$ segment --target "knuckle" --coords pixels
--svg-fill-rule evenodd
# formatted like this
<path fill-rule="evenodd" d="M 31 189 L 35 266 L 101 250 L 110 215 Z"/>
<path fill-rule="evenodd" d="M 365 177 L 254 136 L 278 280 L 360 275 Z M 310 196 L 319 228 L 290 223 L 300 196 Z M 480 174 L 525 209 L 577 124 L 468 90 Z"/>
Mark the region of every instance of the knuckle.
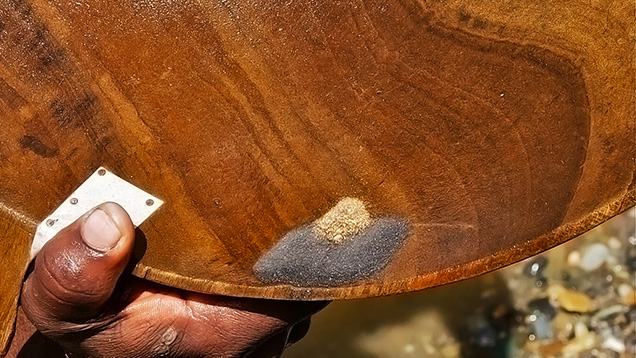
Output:
<path fill-rule="evenodd" d="M 60 253 L 62 254 L 56 256 L 50 255 L 43 255 L 40 260 L 37 260 L 35 269 L 33 273 L 36 282 L 52 296 L 60 301 L 67 304 L 85 301 L 91 301 L 98 293 L 93 288 L 93 286 L 88 284 L 88 279 L 82 269 L 83 264 L 65 252 Z"/>
<path fill-rule="evenodd" d="M 107 290 L 105 288 L 110 287 L 109 278 L 102 275 L 96 278 L 90 267 L 90 259 L 70 246 L 54 254 L 46 252 L 36 262 L 36 266 L 34 272 L 39 282 L 54 295 L 62 301 L 74 303 L 92 303 L 97 300 L 100 300 Z"/>
<path fill-rule="evenodd" d="M 27 315 L 39 329 L 47 329 L 46 327 L 66 319 L 86 317 L 93 314 L 95 309 L 107 299 L 109 295 L 104 288 L 104 282 L 96 282 L 89 277 L 82 277 L 82 264 L 63 252 L 58 255 L 43 253 L 37 257 L 35 267 L 32 273 L 28 276 L 23 288 L 21 301 Z"/>

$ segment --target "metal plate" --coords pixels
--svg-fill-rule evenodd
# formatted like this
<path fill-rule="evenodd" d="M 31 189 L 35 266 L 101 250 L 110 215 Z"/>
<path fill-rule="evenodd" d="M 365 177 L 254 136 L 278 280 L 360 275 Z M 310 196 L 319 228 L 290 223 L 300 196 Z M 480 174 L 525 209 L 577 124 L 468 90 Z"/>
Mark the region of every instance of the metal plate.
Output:
<path fill-rule="evenodd" d="M 101 166 L 63 202 L 52 214 L 39 224 L 31 248 L 31 258 L 34 258 L 44 245 L 60 231 L 67 226 L 98 205 L 105 202 L 114 202 L 122 206 L 129 214 L 135 227 L 139 226 L 143 222 L 163 204 L 161 200 L 151 195 L 122 179 Z"/>

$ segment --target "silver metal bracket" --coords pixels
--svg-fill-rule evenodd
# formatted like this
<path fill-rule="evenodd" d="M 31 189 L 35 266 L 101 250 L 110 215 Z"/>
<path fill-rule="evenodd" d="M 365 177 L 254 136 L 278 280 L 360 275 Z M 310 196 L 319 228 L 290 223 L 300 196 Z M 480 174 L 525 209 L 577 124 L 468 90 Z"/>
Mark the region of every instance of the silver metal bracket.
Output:
<path fill-rule="evenodd" d="M 48 217 L 38 225 L 31 249 L 31 258 L 34 258 L 45 244 L 64 228 L 98 205 L 105 202 L 114 202 L 120 205 L 126 210 L 136 228 L 143 222 L 163 204 L 161 200 L 151 195 L 122 179 L 101 166 L 83 183 Z"/>

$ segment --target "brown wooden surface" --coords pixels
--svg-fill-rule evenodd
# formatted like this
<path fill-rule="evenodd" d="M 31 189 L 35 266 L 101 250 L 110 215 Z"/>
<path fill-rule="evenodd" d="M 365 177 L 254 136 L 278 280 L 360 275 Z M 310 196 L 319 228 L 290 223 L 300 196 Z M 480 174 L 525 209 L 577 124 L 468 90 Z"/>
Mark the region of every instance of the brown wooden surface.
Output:
<path fill-rule="evenodd" d="M 16 316 L 16 310 L 18 303 L 22 280 L 28 265 L 29 250 L 33 232 L 36 224 L 28 218 L 7 208 L 0 202 L 0 267 L 2 267 L 2 278 L 0 281 L 0 356 L 2 356 L 12 335 Z"/>
<path fill-rule="evenodd" d="M 14 260 L 13 241 L 22 239 L 17 217 L 39 223 L 100 164 L 167 202 L 142 228 L 148 246 L 134 273 L 155 281 L 202 292 L 283 299 L 338 299 L 376 296 L 425 288 L 469 277 L 506 265 L 570 239 L 634 204 L 636 199 L 635 168 L 634 2 L 630 1 L 483 1 L 298 1 L 292 2 L 131 0 L 55 2 L 40 0 L 0 1 L 0 194 L 3 260 Z M 302 287 L 262 283 L 252 272 L 253 264 L 286 233 L 323 215 L 344 196 L 364 200 L 372 216 L 395 216 L 409 223 L 409 236 L 385 269 L 370 279 L 340 287 Z M 20 284 L 3 279 L 2 302 L 10 302 Z M 25 256 L 14 261 L 18 277 L 25 268 Z"/>

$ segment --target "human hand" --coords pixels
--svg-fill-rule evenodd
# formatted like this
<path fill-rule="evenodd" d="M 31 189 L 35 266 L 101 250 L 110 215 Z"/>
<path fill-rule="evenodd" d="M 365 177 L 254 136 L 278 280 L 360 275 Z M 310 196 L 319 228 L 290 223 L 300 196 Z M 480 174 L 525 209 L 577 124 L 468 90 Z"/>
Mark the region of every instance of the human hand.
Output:
<path fill-rule="evenodd" d="M 307 332 L 310 315 L 324 307 L 324 302 L 303 302 L 244 299 L 199 294 L 158 285 L 123 273 L 128 263 L 134 243 L 134 227 L 127 213 L 117 204 L 105 202 L 63 230 L 45 245 L 36 258 L 34 268 L 23 286 L 21 304 L 25 314 L 40 332 L 58 342 L 71 353 L 96 357 L 278 357 L 288 343 L 298 340 Z"/>

